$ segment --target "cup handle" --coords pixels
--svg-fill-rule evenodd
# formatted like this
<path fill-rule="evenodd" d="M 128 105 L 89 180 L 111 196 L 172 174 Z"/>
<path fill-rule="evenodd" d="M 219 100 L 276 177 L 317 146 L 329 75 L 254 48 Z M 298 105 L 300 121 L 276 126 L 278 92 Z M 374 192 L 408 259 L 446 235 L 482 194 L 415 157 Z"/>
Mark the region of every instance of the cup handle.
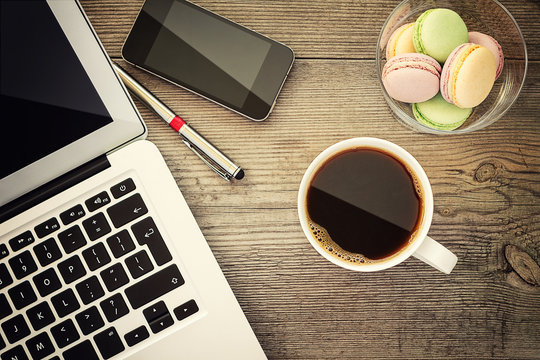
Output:
<path fill-rule="evenodd" d="M 417 250 L 413 254 L 413 256 L 446 274 L 450 274 L 457 262 L 457 256 L 442 245 L 428 236 L 426 236 L 424 240 Z"/>

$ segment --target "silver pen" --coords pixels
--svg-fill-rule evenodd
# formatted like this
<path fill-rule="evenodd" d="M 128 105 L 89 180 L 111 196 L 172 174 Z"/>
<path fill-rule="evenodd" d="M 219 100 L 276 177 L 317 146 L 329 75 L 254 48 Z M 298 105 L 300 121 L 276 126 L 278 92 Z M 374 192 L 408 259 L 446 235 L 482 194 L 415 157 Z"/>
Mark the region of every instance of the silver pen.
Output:
<path fill-rule="evenodd" d="M 183 142 L 205 163 L 220 176 L 228 181 L 232 178 L 239 180 L 244 177 L 244 172 L 240 167 L 235 164 L 208 141 L 187 124 L 182 118 L 177 115 L 122 69 L 117 65 L 113 63 L 113 66 L 129 91 L 170 125 L 173 129 L 177 131 L 181 137 Z"/>

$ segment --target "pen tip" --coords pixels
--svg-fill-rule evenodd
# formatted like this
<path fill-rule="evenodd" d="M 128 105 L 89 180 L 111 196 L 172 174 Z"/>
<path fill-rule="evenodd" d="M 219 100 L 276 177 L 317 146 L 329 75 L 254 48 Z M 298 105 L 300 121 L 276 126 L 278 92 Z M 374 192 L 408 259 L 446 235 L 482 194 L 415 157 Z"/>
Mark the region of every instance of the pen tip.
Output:
<path fill-rule="evenodd" d="M 241 168 L 236 174 L 234 177 L 235 177 L 235 179 L 239 180 L 243 179 L 245 174 L 243 170 Z"/>

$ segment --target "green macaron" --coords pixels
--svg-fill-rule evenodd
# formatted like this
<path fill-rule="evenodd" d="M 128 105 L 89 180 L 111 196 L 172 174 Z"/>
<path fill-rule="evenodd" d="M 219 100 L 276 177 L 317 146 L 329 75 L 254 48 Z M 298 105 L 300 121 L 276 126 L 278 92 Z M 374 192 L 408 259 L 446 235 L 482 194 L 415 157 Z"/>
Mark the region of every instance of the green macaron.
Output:
<path fill-rule="evenodd" d="M 459 127 L 465 122 L 472 112 L 473 108 L 460 108 L 445 101 L 440 92 L 436 96 L 424 102 L 418 103 L 414 103 L 412 106 L 413 113 L 417 121 L 426 126 L 440 130 L 453 130 Z"/>
<path fill-rule="evenodd" d="M 462 18 L 455 12 L 449 9 L 441 8 L 426 10 L 416 21 L 413 32 L 413 44 L 416 52 L 430 56 L 436 59 L 439 63 L 444 63 L 451 52 L 458 46 L 468 42 L 468 30 Z"/>

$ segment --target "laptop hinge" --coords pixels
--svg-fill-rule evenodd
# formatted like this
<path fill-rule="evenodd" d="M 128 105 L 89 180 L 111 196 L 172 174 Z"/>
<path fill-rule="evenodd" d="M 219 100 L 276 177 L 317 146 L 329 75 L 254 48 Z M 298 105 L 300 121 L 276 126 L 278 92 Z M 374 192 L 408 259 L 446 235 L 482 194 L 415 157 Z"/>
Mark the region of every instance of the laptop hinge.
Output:
<path fill-rule="evenodd" d="M 78 167 L 55 179 L 8 203 L 0 207 L 0 223 L 5 221 L 56 195 L 65 190 L 110 167 L 110 163 L 104 154 Z"/>

